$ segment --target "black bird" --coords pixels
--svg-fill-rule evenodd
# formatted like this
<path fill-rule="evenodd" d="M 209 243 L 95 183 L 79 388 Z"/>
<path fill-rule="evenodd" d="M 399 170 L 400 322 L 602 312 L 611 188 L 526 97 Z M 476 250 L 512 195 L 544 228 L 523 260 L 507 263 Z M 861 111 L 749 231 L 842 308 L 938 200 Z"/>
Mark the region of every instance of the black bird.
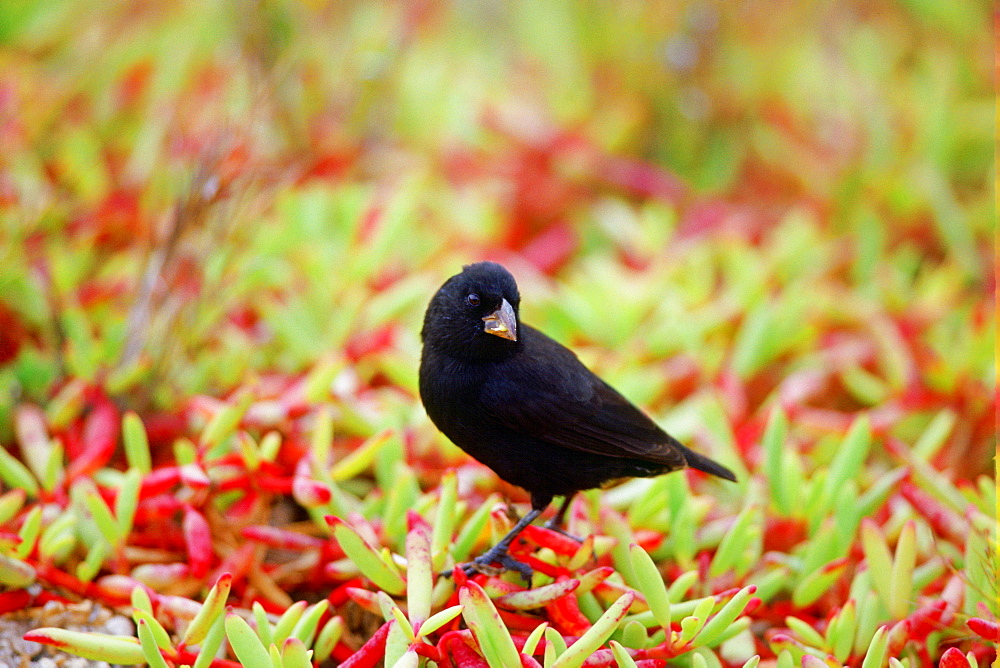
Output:
<path fill-rule="evenodd" d="M 650 477 L 689 467 L 733 481 L 736 476 L 720 464 L 681 445 L 613 388 L 584 366 L 569 349 L 519 320 L 520 295 L 514 278 L 504 267 L 490 261 L 465 266 L 462 272 L 447 280 L 430 301 L 422 329 L 423 348 L 419 376 L 420 395 L 432 422 L 461 449 L 496 472 L 503 480 L 528 490 L 533 507 L 499 543 L 464 568 L 469 572 L 486 569 L 494 563 L 530 578 L 532 568 L 507 554 L 514 538 L 544 511 L 556 495 L 566 498 L 551 525 L 560 526 L 574 493 L 631 477 Z"/>

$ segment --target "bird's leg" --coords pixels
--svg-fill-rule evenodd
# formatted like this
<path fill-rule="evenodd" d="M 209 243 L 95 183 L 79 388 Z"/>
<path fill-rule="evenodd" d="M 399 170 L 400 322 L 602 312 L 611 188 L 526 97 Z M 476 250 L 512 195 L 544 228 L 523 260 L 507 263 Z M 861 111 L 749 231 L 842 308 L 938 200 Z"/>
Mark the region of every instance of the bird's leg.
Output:
<path fill-rule="evenodd" d="M 544 528 L 552 530 L 559 531 L 563 525 L 567 513 L 575 494 L 569 494 L 564 499 L 556 515 L 544 524 Z"/>
<path fill-rule="evenodd" d="M 494 563 L 498 564 L 505 570 L 514 570 L 520 573 L 529 582 L 533 572 L 529 565 L 515 559 L 509 555 L 508 550 L 513 541 L 523 529 L 538 517 L 544 509 L 544 505 L 542 508 L 534 508 L 518 521 L 512 529 L 493 547 L 472 561 L 461 566 L 467 575 L 471 576 L 473 572 L 488 572 Z"/>
<path fill-rule="evenodd" d="M 583 543 L 582 539 L 568 532 L 563 526 L 565 519 L 567 513 L 576 494 L 569 494 L 564 499 L 556 515 L 544 524 L 544 528 L 554 531 L 570 538 L 578 542 Z"/>

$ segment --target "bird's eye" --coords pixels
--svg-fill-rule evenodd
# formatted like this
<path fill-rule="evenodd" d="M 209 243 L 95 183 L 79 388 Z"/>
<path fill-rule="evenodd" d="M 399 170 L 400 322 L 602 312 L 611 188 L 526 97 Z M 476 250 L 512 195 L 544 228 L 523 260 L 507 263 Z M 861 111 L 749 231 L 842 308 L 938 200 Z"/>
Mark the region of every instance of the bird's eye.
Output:
<path fill-rule="evenodd" d="M 470 293 L 467 297 L 467 301 L 470 306 L 478 306 L 480 303 L 480 297 L 474 293 Z"/>

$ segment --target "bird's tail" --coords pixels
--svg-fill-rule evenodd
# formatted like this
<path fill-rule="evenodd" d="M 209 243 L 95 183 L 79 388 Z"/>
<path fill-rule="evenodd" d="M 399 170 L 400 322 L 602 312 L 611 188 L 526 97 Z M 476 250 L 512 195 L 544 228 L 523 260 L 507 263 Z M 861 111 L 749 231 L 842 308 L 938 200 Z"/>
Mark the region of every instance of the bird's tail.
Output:
<path fill-rule="evenodd" d="M 735 482 L 736 478 L 735 474 L 727 468 L 707 457 L 678 444 L 679 448 L 682 452 L 686 460 L 689 467 L 723 478 Z"/>

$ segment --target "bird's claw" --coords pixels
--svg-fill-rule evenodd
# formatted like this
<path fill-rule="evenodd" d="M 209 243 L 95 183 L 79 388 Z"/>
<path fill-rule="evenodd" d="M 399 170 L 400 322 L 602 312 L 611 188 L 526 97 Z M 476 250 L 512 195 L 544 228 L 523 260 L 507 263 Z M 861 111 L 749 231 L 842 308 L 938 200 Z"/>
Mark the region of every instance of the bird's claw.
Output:
<path fill-rule="evenodd" d="M 490 550 L 469 562 L 459 565 L 468 577 L 477 572 L 495 576 L 509 570 L 517 571 L 529 584 L 534 570 L 527 564 L 511 557 L 506 550 L 496 550 L 495 548 Z"/>

